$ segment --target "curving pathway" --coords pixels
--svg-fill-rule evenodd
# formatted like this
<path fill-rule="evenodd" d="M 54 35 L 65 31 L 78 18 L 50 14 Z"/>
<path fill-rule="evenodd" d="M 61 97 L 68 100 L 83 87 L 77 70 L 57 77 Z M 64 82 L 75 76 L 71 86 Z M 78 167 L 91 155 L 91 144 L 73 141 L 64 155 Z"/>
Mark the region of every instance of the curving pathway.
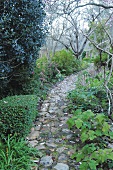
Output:
<path fill-rule="evenodd" d="M 74 145 L 77 141 L 76 134 L 69 130 L 67 125 L 66 123 L 69 117 L 71 117 L 71 114 L 68 114 L 67 109 L 67 104 L 68 102 L 66 98 L 68 92 L 75 88 L 75 83 L 80 75 L 82 74 L 82 71 L 77 74 L 74 74 L 65 78 L 64 80 L 53 87 L 49 93 L 46 100 L 43 103 L 39 112 L 39 114 L 31 130 L 31 132 L 28 137 L 29 144 L 31 145 L 40 151 L 41 151 L 42 154 L 40 159 L 38 158 L 34 161 L 37 165 L 37 167 L 32 167 L 32 170 L 77 170 L 79 165 L 78 166 L 74 159 L 73 161 L 70 157 L 73 152 L 73 147 Z M 93 73 L 94 75 L 94 69 L 92 64 L 86 71 L 87 71 L 91 74 Z"/>

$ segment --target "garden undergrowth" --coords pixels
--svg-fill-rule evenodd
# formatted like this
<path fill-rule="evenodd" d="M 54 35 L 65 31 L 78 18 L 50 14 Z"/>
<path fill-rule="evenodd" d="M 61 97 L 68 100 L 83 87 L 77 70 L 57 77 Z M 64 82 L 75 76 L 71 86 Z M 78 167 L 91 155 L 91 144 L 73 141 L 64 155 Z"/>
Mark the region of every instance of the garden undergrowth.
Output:
<path fill-rule="evenodd" d="M 78 71 L 87 67 L 87 66 L 86 62 L 81 63 L 80 61 L 75 59 L 71 52 L 63 50 L 61 51 L 56 53 L 53 58 L 51 62 L 48 61 L 46 55 L 41 58 L 37 59 L 37 63 L 33 73 L 28 77 L 29 81 L 29 82 L 25 83 L 25 82 L 19 86 L 19 88 L 12 89 L 7 93 L 6 91 L 8 97 L 6 97 L 2 96 L 2 100 L 0 100 L 0 110 L 1 114 L 0 121 L 0 126 L 2 130 L 1 132 L 0 143 L 0 166 L 1 170 L 7 170 L 5 169 L 14 170 L 20 170 L 18 169 L 25 170 L 30 170 L 30 168 L 33 164 L 32 163 L 31 158 L 36 156 L 39 157 L 40 153 L 29 146 L 27 144 L 25 140 L 26 136 L 30 131 L 30 129 L 32 125 L 32 123 L 35 119 L 38 113 L 37 106 L 38 105 L 45 99 L 49 90 L 52 86 L 54 84 L 59 81 L 62 81 L 65 77 L 66 76 Z"/>
<path fill-rule="evenodd" d="M 113 128 L 112 121 L 109 117 L 108 112 L 108 99 L 106 95 L 106 91 L 104 85 L 104 78 L 103 80 L 101 74 L 92 78 L 93 77 L 89 76 L 87 72 L 84 72 L 82 76 L 80 76 L 76 85 L 76 89 L 72 91 L 68 94 L 69 104 L 68 109 L 69 107 L 69 112 L 73 115 L 72 117 L 68 119 L 67 123 L 70 129 L 75 132 L 76 136 L 75 137 L 75 142 L 77 137 L 78 141 L 74 147 L 75 148 L 76 148 L 74 153 L 71 157 L 72 159 L 76 159 L 77 164 L 79 164 L 79 169 L 82 170 L 109 170 L 113 169 Z M 110 89 L 111 85 L 109 82 L 109 87 Z M 112 76 L 111 78 L 110 82 L 111 80 L 112 82 Z M 111 112 L 111 116 L 112 118 L 112 114 Z"/>

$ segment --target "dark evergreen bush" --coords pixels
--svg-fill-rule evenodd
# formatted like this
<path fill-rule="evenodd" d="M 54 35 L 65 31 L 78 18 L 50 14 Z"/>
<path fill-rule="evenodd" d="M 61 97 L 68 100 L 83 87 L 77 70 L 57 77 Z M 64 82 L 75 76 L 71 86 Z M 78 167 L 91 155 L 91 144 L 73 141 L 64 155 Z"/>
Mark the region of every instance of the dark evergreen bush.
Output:
<path fill-rule="evenodd" d="M 27 82 L 32 74 L 35 62 L 38 56 L 38 52 L 44 40 L 45 36 L 46 29 L 44 27 L 44 16 L 45 18 L 44 6 L 41 0 L 1 0 L 0 3 L 0 62 L 0 73 L 1 73 L 0 77 L 0 81 L 1 87 L 0 92 L 1 96 L 4 93 L 8 94 L 9 90 L 13 89 L 12 92 L 16 90 L 17 91 L 22 90 L 22 85 Z"/>

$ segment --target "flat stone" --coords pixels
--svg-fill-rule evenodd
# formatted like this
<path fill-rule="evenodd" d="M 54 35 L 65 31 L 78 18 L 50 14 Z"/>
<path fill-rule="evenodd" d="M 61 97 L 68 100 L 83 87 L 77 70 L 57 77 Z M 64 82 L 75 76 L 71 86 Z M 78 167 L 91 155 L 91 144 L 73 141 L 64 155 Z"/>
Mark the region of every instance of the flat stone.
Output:
<path fill-rule="evenodd" d="M 28 138 L 29 140 L 33 140 L 38 138 L 39 136 L 39 131 L 34 131 L 33 134 L 32 132 Z"/>
<path fill-rule="evenodd" d="M 39 145 L 35 147 L 37 150 L 45 150 L 47 148 L 43 145 Z"/>
<path fill-rule="evenodd" d="M 45 116 L 48 112 L 44 111 L 37 113 L 41 116 Z"/>
<path fill-rule="evenodd" d="M 70 118 L 62 116 L 60 119 L 62 121 L 66 121 Z"/>
<path fill-rule="evenodd" d="M 55 106 L 55 103 L 50 103 L 50 106 L 51 108 Z"/>
<path fill-rule="evenodd" d="M 42 157 L 40 161 L 40 164 L 46 167 L 51 166 L 53 162 L 53 161 L 51 156 L 44 156 L 46 157 Z"/>
<path fill-rule="evenodd" d="M 56 128 L 52 127 L 51 130 L 52 133 L 58 132 L 58 128 Z"/>
<path fill-rule="evenodd" d="M 67 113 L 66 111 L 64 114 L 65 116 L 69 114 Z"/>
<path fill-rule="evenodd" d="M 54 143 L 46 143 L 47 146 L 54 148 L 56 148 L 58 146 Z"/>
<path fill-rule="evenodd" d="M 50 143 L 54 143 L 55 142 L 55 138 L 49 138 L 49 140 L 45 142 Z"/>
<path fill-rule="evenodd" d="M 73 135 L 71 134 L 69 135 L 68 136 L 67 134 L 66 139 L 68 139 L 68 140 L 72 138 Z"/>
<path fill-rule="evenodd" d="M 39 163 L 39 159 L 35 159 L 37 160 L 33 160 L 33 162 L 38 164 Z"/>
<path fill-rule="evenodd" d="M 29 141 L 29 144 L 33 147 L 35 147 L 38 143 L 38 141 L 36 140 L 31 140 L 33 141 Z"/>
<path fill-rule="evenodd" d="M 57 163 L 57 164 L 54 168 L 54 169 L 59 170 L 69 170 L 69 166 L 66 164 L 61 163 Z"/>
<path fill-rule="evenodd" d="M 43 103 L 41 107 L 41 111 L 44 112 L 46 112 L 48 110 L 49 104 L 50 103 Z"/>
<path fill-rule="evenodd" d="M 67 157 L 65 154 L 61 154 L 58 159 L 59 162 L 66 162 L 68 158 Z"/>
<path fill-rule="evenodd" d="M 41 132 L 50 132 L 50 127 L 46 125 L 43 125 L 42 130 L 41 128 Z"/>
<path fill-rule="evenodd" d="M 63 143 L 63 140 L 59 138 L 60 139 L 56 139 L 55 142 L 58 143 Z"/>
<path fill-rule="evenodd" d="M 40 123 L 38 118 L 38 121 L 35 121 L 35 126 L 41 126 L 42 125 L 41 121 Z"/>
<path fill-rule="evenodd" d="M 39 118 L 39 122 L 43 123 L 45 119 L 44 116 L 43 118 Z"/>
<path fill-rule="evenodd" d="M 48 112 L 50 113 L 54 113 L 58 108 L 59 107 L 50 107 Z"/>
<path fill-rule="evenodd" d="M 59 109 L 55 112 L 57 112 L 59 116 L 63 116 L 63 111 L 60 109 Z"/>
<path fill-rule="evenodd" d="M 111 145 L 109 142 L 108 147 L 113 149 L 113 142 Z"/>
<path fill-rule="evenodd" d="M 61 153 L 67 148 L 63 147 L 60 147 L 59 149 L 58 147 L 56 151 L 59 153 Z"/>
<path fill-rule="evenodd" d="M 62 129 L 62 132 L 66 133 L 70 133 L 70 130 L 68 129 Z"/>
<path fill-rule="evenodd" d="M 41 129 L 41 125 L 37 125 L 39 126 L 35 126 L 35 131 L 39 131 Z"/>
<path fill-rule="evenodd" d="M 62 106 L 61 107 L 62 110 L 68 107 L 64 105 Z"/>
<path fill-rule="evenodd" d="M 31 166 L 31 170 L 37 170 L 38 167 L 37 166 L 33 166 L 32 168 Z"/>

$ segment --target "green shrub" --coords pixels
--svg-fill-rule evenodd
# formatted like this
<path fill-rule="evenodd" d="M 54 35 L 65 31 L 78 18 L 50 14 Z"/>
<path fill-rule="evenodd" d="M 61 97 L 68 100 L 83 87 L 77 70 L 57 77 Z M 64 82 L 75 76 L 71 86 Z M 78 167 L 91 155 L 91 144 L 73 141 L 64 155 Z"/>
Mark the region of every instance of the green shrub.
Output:
<path fill-rule="evenodd" d="M 0 101 L 0 123 L 1 137 L 2 139 L 7 138 L 8 134 L 12 135 L 16 134 L 15 135 L 20 138 L 21 137 L 25 137 L 29 132 L 32 125 L 32 123 L 36 116 L 37 112 L 36 107 L 38 100 L 36 96 L 34 95 L 22 95 L 18 96 L 14 96 L 5 98 Z"/>
<path fill-rule="evenodd" d="M 42 80 L 46 82 L 50 81 L 54 81 L 60 79 L 58 80 L 62 80 L 65 75 L 68 75 L 74 72 L 78 71 L 83 68 L 81 67 L 83 66 L 84 68 L 84 64 L 82 65 L 81 62 L 79 60 L 75 59 L 75 58 L 71 51 L 61 50 L 62 51 L 57 51 L 53 57 L 50 56 L 50 57 L 49 61 L 46 56 L 40 57 L 42 58 L 37 59 L 36 66 L 36 70 L 37 74 L 39 74 Z"/>
<path fill-rule="evenodd" d="M 111 161 L 113 164 L 113 149 L 108 147 L 108 145 L 113 138 L 113 133 L 111 130 L 111 126 L 109 125 L 109 121 L 108 117 L 103 114 L 104 113 L 95 114 L 90 110 L 83 112 L 80 110 L 76 110 L 73 115 L 71 119 L 70 117 L 67 122 L 69 126 L 69 128 L 73 129 L 73 131 L 77 131 L 75 130 L 78 129 L 79 142 L 77 146 L 76 147 L 75 153 L 72 156 L 72 158 L 76 158 L 77 163 L 78 162 L 81 162 L 80 167 L 79 165 L 80 170 L 96 170 L 98 166 L 99 167 L 103 167 L 105 166 L 108 170 L 110 165 L 111 167 Z"/>
<path fill-rule="evenodd" d="M 32 169 L 30 167 L 34 165 L 33 160 L 32 162 L 32 158 L 39 157 L 39 155 L 40 153 L 34 148 L 28 146 L 25 140 L 21 139 L 22 140 L 18 140 L 14 137 L 9 137 L 9 135 L 7 141 L 6 139 L 4 144 L 0 142 L 0 170 L 28 170 Z"/>
<path fill-rule="evenodd" d="M 80 68 L 81 62 L 75 58 L 75 57 L 71 51 L 62 50 L 57 52 L 56 52 L 52 59 L 52 60 L 57 66 L 58 70 L 60 70 L 61 74 L 69 75 L 70 74 L 76 71 L 80 70 Z"/>
<path fill-rule="evenodd" d="M 85 80 L 84 78 L 85 84 L 86 85 L 81 85 L 80 82 L 81 78 L 83 81 L 83 77 L 79 78 L 79 80 L 76 85 L 76 89 L 69 92 L 68 96 L 67 96 L 70 102 L 69 103 L 69 109 L 72 111 L 78 109 L 83 109 L 81 110 L 85 111 L 89 109 L 90 109 L 95 112 L 106 112 L 107 114 L 108 100 L 106 95 L 106 91 L 105 88 L 103 84 L 103 80 L 100 80 L 96 78 L 93 78 L 93 79 L 88 76 Z"/>
<path fill-rule="evenodd" d="M 108 54 L 104 53 L 103 52 L 101 57 L 99 56 L 97 56 L 97 57 L 93 59 L 94 63 L 94 64 L 96 67 L 107 66 L 107 61 L 109 58 L 108 59 Z M 109 61 L 108 66 L 109 69 L 111 66 L 111 61 Z"/>

